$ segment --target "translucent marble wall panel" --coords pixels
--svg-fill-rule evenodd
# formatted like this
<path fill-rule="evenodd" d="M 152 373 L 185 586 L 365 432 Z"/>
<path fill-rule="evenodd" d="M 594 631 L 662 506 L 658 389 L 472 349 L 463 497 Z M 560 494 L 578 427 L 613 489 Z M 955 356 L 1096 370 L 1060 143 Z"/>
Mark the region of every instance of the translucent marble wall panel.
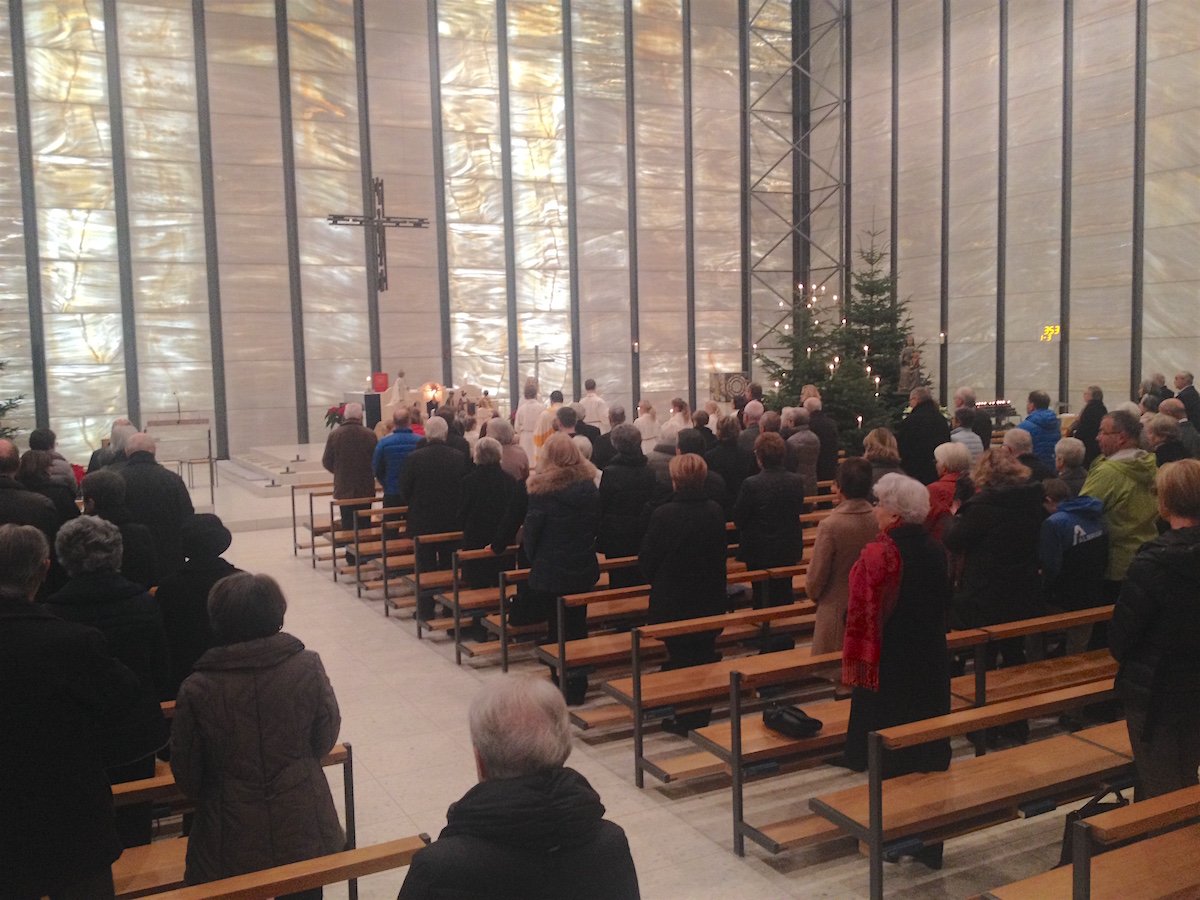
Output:
<path fill-rule="evenodd" d="M 999 16 L 994 4 L 983 4 L 981 10 L 958 4 L 951 7 L 950 140 L 950 187 L 949 292 L 950 296 L 948 374 L 951 384 L 973 386 L 981 400 L 995 397 L 998 91 Z"/>
<path fill-rule="evenodd" d="M 0 376 L 0 398 L 24 396 L 23 406 L 6 414 L 3 421 L 4 426 L 26 429 L 34 427 L 32 351 L 29 335 L 29 319 L 20 180 L 16 171 L 17 147 L 13 83 L 11 77 L 0 77 L 0 155 L 11 163 L 0 176 L 0 360 L 6 361 L 6 369 Z M 12 73 L 10 26 L 8 17 L 0 17 L 0 72 Z"/>
<path fill-rule="evenodd" d="M 686 266 L 684 185 L 682 146 L 682 21 L 680 5 L 635 1 L 633 21 L 634 89 L 637 106 L 637 135 L 629 138 L 636 141 L 637 153 L 639 326 L 642 394 L 660 408 L 673 397 L 686 396 L 688 381 L 688 343 L 684 275 Z"/>
<path fill-rule="evenodd" d="M 1049 392 L 1053 402 L 1068 401 L 1078 406 L 1076 398 L 1058 397 L 1059 339 L 1042 340 L 1046 326 L 1059 324 L 1059 263 L 1061 219 L 1061 161 L 1062 81 L 1048 76 L 1062 68 L 1062 9 L 1052 4 L 1029 4 L 1009 19 L 1008 50 L 1008 145 L 1005 340 L 1006 394 L 1020 403 L 1035 388 Z"/>
<path fill-rule="evenodd" d="M 899 20 L 899 98 L 897 194 L 898 232 L 893 247 L 896 258 L 898 296 L 907 301 L 915 339 L 926 348 L 921 359 L 927 375 L 935 385 L 940 382 L 940 355 L 937 342 L 940 329 L 940 271 L 942 75 L 942 21 L 940 0 L 901 5 Z"/>
<path fill-rule="evenodd" d="M 288 30 L 297 204 L 299 222 L 309 434 L 319 436 L 324 428 L 324 415 L 329 406 L 342 401 L 344 392 L 365 387 L 371 372 L 364 239 L 362 228 L 330 226 L 325 218 L 330 212 L 371 212 L 363 209 L 352 6 L 336 0 L 310 0 L 302 4 L 288 4 Z"/>
<path fill-rule="evenodd" d="M 852 246 L 848 255 L 849 267 L 857 269 L 859 262 L 855 252 L 860 243 L 869 241 L 867 231 L 879 232 L 877 243 L 883 246 L 891 242 L 890 228 L 891 78 L 891 3 L 882 1 L 854 5 L 851 22 L 853 31 L 851 69 L 853 92 L 850 153 L 853 167 L 853 183 L 850 195 L 850 210 Z"/>
<path fill-rule="evenodd" d="M 740 259 L 740 236 L 736 225 L 740 212 L 740 192 L 736 175 L 740 164 L 739 133 L 733 126 L 739 113 L 738 62 L 738 13 L 736 0 L 714 0 L 692 6 L 694 185 L 693 202 L 696 251 L 695 266 L 697 402 L 708 400 L 710 373 L 741 370 Z M 703 17 L 696 16 L 695 6 L 706 6 Z"/>
<path fill-rule="evenodd" d="M 297 433 L 291 315 L 284 210 L 278 75 L 273 3 L 248 3 L 205 6 L 218 244 L 230 449 L 235 453 L 256 445 L 285 442 Z M 320 438 L 321 428 L 310 433 Z"/>
<path fill-rule="evenodd" d="M 1134 82 L 1135 32 L 1135 4 L 1130 0 L 1106 4 L 1090 3 L 1076 7 L 1074 93 L 1094 115 L 1082 115 L 1077 104 L 1073 124 L 1071 326 L 1069 395 L 1073 406 L 1085 386 L 1098 383 L 1115 400 L 1125 399 L 1128 389 L 1131 294 L 1132 197 L 1133 156 L 1132 89 Z M 1105 87 L 1115 91 L 1111 104 L 1101 100 Z"/>
<path fill-rule="evenodd" d="M 1146 207 L 1143 360 L 1146 373 L 1160 371 L 1170 376 L 1179 369 L 1196 372 L 1200 358 L 1200 329 L 1195 312 L 1200 286 L 1194 250 L 1200 240 L 1200 149 L 1197 145 L 1197 83 L 1200 70 L 1200 7 L 1180 0 L 1164 0 L 1150 5 L 1148 23 Z"/>
<path fill-rule="evenodd" d="M 496 303 L 497 298 L 506 298 L 506 266 L 502 198 L 499 88 L 496 37 L 496 5 L 494 1 L 444 0 L 438 4 L 441 71 L 442 128 L 444 133 L 445 188 L 447 193 L 448 260 L 451 294 L 451 344 L 455 382 L 479 385 L 506 404 L 513 395 L 513 386 L 508 383 L 508 334 L 506 305 Z"/>
<path fill-rule="evenodd" d="M 140 394 L 144 421 L 184 416 L 214 419 L 212 361 L 203 229 L 191 4 L 180 0 L 155 4 L 128 3 L 117 6 L 126 130 L 128 191 L 133 251 L 134 307 L 136 311 Z M 167 440 L 162 455 L 183 458 L 200 456 L 206 449 L 198 439 Z"/>

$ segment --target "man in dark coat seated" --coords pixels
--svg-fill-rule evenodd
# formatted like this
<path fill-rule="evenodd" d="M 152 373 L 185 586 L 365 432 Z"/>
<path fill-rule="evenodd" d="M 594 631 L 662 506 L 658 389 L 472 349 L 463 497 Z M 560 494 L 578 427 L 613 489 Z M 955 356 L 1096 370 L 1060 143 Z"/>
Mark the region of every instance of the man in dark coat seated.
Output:
<path fill-rule="evenodd" d="M 912 390 L 909 400 L 912 412 L 897 426 L 896 432 L 902 467 L 906 473 L 927 485 L 939 480 L 933 453 L 938 445 L 951 441 L 949 425 L 927 387 L 919 387 Z"/>
<path fill-rule="evenodd" d="M 545 679 L 506 676 L 489 680 L 471 704 L 469 721 L 479 783 L 448 808 L 447 824 L 435 842 L 415 855 L 399 895 L 400 900 L 427 898 L 575 898 L 579 900 L 622 900 L 640 897 L 636 872 L 626 837 L 621 827 L 603 818 L 605 810 L 597 793 L 580 773 L 564 766 L 572 746 L 566 706 L 559 692 Z"/>
<path fill-rule="evenodd" d="M 120 570 L 121 575 L 130 581 L 147 589 L 156 582 L 157 560 L 153 537 L 146 526 L 133 520 L 125 504 L 126 485 L 124 480 L 117 472 L 101 469 L 85 476 L 81 485 L 84 503 L 83 514 L 97 516 L 117 526 L 121 534 L 123 546 L 123 553 Z"/>
<path fill-rule="evenodd" d="M 0 727 L 8 738 L 0 747 L 0 764 L 5 786 L 0 793 L 0 894 L 6 897 L 114 897 L 110 865 L 121 853 L 107 768 L 152 753 L 166 741 L 166 724 L 157 703 L 148 702 L 135 674 L 110 654 L 104 636 L 94 628 L 63 620 L 31 603 L 49 567 L 49 545 L 36 527 L 0 525 L 0 685 Z"/>
<path fill-rule="evenodd" d="M 129 437 L 125 447 L 127 462 L 118 470 L 126 485 L 126 505 L 132 518 L 148 527 L 155 542 L 158 567 L 156 582 L 176 572 L 184 563 L 180 537 L 183 524 L 195 511 L 187 488 L 180 476 L 164 467 L 156 461 L 156 443 L 150 435 L 139 432 Z"/>

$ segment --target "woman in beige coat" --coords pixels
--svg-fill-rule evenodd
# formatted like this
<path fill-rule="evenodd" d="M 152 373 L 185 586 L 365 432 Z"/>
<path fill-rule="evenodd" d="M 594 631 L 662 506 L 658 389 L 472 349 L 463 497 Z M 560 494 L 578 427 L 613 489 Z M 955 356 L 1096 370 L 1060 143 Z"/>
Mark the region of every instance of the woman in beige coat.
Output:
<path fill-rule="evenodd" d="M 812 646 L 812 654 L 842 651 L 849 587 L 849 573 L 864 546 L 877 536 L 878 528 L 869 498 L 872 486 L 872 464 L 861 458 L 849 458 L 840 465 L 835 482 L 835 492 L 841 501 L 819 525 L 812 557 L 806 577 L 806 592 L 817 606 Z"/>

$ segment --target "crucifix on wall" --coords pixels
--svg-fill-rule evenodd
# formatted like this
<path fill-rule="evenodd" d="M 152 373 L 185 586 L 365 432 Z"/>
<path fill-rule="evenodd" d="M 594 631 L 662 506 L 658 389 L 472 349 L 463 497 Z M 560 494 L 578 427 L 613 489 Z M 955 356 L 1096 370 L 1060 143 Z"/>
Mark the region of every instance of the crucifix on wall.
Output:
<path fill-rule="evenodd" d="M 430 224 L 427 217 L 395 217 L 385 215 L 384 198 L 384 184 L 382 178 L 372 178 L 372 184 L 375 207 L 373 215 L 328 214 L 327 221 L 332 225 L 344 225 L 359 226 L 374 229 L 375 237 L 376 279 L 377 290 L 384 293 L 388 288 L 386 237 L 386 228 L 426 228 Z"/>

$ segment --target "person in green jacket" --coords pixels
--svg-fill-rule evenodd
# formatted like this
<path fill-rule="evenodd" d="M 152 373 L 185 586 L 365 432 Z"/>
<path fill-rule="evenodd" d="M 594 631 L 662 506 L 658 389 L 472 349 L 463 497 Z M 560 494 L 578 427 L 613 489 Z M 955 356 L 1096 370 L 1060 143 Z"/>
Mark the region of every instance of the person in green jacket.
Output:
<path fill-rule="evenodd" d="M 1105 574 L 1105 600 L 1110 603 L 1115 602 L 1132 559 L 1141 545 L 1157 536 L 1157 503 L 1153 490 L 1157 467 L 1154 455 L 1139 448 L 1141 424 L 1137 417 L 1123 410 L 1115 410 L 1102 419 L 1098 439 L 1102 455 L 1093 462 L 1079 495 L 1097 498 L 1102 502 L 1110 537 L 1108 565 Z"/>

